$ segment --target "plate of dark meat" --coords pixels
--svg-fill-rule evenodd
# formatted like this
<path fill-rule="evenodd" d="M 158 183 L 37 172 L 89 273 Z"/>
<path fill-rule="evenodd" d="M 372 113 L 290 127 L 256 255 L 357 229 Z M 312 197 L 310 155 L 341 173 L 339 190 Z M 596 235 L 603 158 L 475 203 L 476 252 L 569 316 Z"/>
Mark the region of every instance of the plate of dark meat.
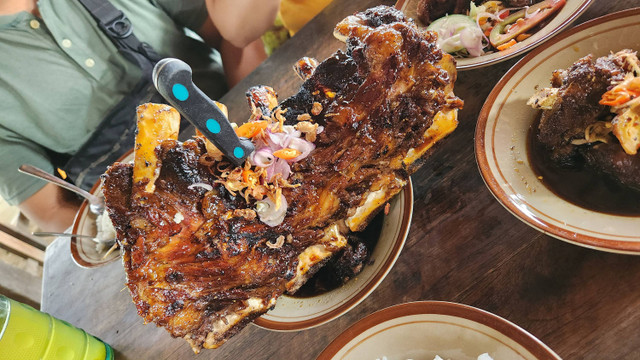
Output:
<path fill-rule="evenodd" d="M 453 55 L 456 59 L 458 70 L 464 70 L 482 67 L 506 60 L 530 50 L 546 41 L 567 27 L 588 8 L 593 0 L 505 0 L 499 1 L 487 0 L 400 0 L 395 5 L 420 26 L 438 33 L 438 44 L 444 51 Z"/>
<path fill-rule="evenodd" d="M 640 7 L 607 15 L 590 21 L 566 32 L 539 47 L 520 61 L 499 81 L 482 108 L 476 129 L 475 150 L 480 171 L 488 187 L 497 199 L 511 212 L 526 223 L 543 232 L 571 243 L 605 251 L 633 254 L 640 254 L 640 105 L 640 67 L 637 52 L 640 48 L 640 39 L 636 35 L 640 29 Z"/>

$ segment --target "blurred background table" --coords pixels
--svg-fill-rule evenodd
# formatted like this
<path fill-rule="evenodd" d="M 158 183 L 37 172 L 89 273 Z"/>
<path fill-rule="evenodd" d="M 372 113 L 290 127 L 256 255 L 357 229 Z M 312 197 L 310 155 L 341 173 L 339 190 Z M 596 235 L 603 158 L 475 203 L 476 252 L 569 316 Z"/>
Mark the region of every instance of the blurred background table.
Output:
<path fill-rule="evenodd" d="M 496 201 L 484 185 L 475 162 L 473 140 L 476 119 L 486 97 L 500 78 L 519 58 L 492 66 L 459 73 L 454 92 L 465 101 L 458 129 L 441 143 L 425 164 L 413 177 L 415 200 L 413 220 L 407 242 L 395 266 L 377 289 L 359 305 L 343 316 L 325 325 L 299 332 L 273 332 L 249 325 L 220 349 L 204 351 L 197 358 L 236 359 L 313 359 L 339 334 L 355 322 L 376 311 L 395 304 L 420 300 L 443 300 L 467 304 L 492 312 L 517 324 L 540 339 L 565 359 L 640 359 L 640 257 L 607 253 L 575 246 L 540 233 L 515 218 Z M 45 252 L 42 310 L 95 334 L 113 346 L 118 359 L 178 359 L 195 358 L 188 344 L 182 339 L 172 339 L 165 330 L 152 324 L 145 325 L 136 312 L 127 289 L 122 264 L 117 262 L 91 270 L 78 268 L 69 256 L 69 239 L 57 239 Z M 323 59 L 343 45 L 332 37 L 333 26 L 348 14 L 380 4 L 393 5 L 395 1 L 339 0 L 334 2 L 262 64 L 258 69 L 229 92 L 221 101 L 229 107 L 232 120 L 242 121 L 250 115 L 243 92 L 252 85 L 265 84 L 276 88 L 281 100 L 294 93 L 301 83 L 292 71 L 293 63 L 303 55 Z M 605 14 L 640 5 L 640 0 L 596 0 L 574 25 Z"/>

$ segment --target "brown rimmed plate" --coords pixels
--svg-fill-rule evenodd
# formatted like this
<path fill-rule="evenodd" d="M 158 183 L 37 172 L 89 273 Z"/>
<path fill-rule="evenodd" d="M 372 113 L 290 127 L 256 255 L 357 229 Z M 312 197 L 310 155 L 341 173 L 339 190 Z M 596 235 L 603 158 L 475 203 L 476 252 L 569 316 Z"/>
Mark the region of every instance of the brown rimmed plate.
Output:
<path fill-rule="evenodd" d="M 72 258 L 77 265 L 84 268 L 92 268 L 104 265 L 114 261 L 120 258 L 120 250 L 110 251 L 109 247 L 98 246 L 96 242 L 90 238 L 72 237 L 70 243 L 70 249 Z M 73 223 L 72 230 L 73 234 L 89 235 L 94 236 L 98 233 L 96 224 L 97 216 L 89 211 L 88 202 L 85 200 L 81 205 L 75 218 Z M 102 196 L 101 182 L 99 179 L 89 192 L 97 195 Z M 133 149 L 122 156 L 118 161 L 121 162 L 133 161 Z"/>
<path fill-rule="evenodd" d="M 540 45 L 554 36 L 566 28 L 578 18 L 591 4 L 593 0 L 567 0 L 564 6 L 548 24 L 528 38 L 505 50 L 484 55 L 478 57 L 462 58 L 456 58 L 457 70 L 468 70 L 487 66 L 498 63 L 522 54 Z M 424 26 L 417 18 L 417 5 L 420 0 L 398 0 L 395 7 L 400 10 L 409 17 L 414 19 L 419 26 Z"/>
<path fill-rule="evenodd" d="M 542 184 L 532 169 L 527 154 L 527 134 L 538 113 L 525 104 L 537 86 L 548 87 L 553 70 L 567 68 L 578 59 L 589 54 L 599 57 L 626 48 L 640 50 L 640 7 L 611 14 L 589 21 L 562 34 L 539 47 L 525 57 L 506 73 L 489 95 L 480 113 L 475 133 L 475 152 L 480 171 L 486 184 L 498 201 L 517 217 L 529 225 L 547 234 L 571 243 L 604 251 L 632 254 L 640 254 L 640 217 L 611 215 L 582 208 L 559 197 Z"/>
<path fill-rule="evenodd" d="M 467 360 L 476 360 L 479 355 L 486 353 L 494 359 L 559 360 L 559 356 L 539 340 L 518 326 L 501 317 L 480 309 L 457 303 L 437 301 L 421 301 L 396 305 L 379 311 L 364 318 L 353 325 L 331 342 L 319 356 L 317 360 L 380 359 L 396 360 L 401 359 L 425 359 L 432 360 L 437 355 L 444 359 Z"/>
<path fill-rule="evenodd" d="M 398 257 L 405 243 L 411 221 L 413 209 L 413 195 L 411 179 L 401 192 L 390 201 L 390 209 L 388 214 L 384 216 L 379 238 L 371 255 L 370 261 L 357 276 L 338 288 L 315 296 L 302 298 L 284 295 L 279 298 L 275 308 L 254 321 L 254 324 L 263 328 L 279 331 L 295 331 L 315 327 L 328 322 L 340 316 L 356 306 L 375 290 L 391 269 Z"/>

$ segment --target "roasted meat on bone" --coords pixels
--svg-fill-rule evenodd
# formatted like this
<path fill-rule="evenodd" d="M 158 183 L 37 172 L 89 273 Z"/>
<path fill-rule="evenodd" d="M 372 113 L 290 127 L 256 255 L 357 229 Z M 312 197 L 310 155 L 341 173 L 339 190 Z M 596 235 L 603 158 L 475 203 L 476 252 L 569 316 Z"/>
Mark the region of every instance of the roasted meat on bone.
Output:
<path fill-rule="evenodd" d="M 282 224 L 270 226 L 251 214 L 256 201 L 232 193 L 219 182 L 222 162 L 211 163 L 208 141 L 198 136 L 181 144 L 172 126 L 159 125 L 178 117 L 176 111 L 166 105 L 146 104 L 138 109 L 139 124 L 148 127 L 137 139 L 134 164 L 116 163 L 104 175 L 104 191 L 107 207 L 121 245 L 128 287 L 139 314 L 147 321 L 165 327 L 173 336 L 185 338 L 197 353 L 202 348 L 216 348 L 248 323 L 274 306 L 279 295 L 295 292 L 328 258 L 345 247 L 348 233 L 365 229 L 370 219 L 407 184 L 408 179 L 433 145 L 457 127 L 457 110 L 463 102 L 452 93 L 456 75 L 454 59 L 436 48 L 436 34 L 419 29 L 396 9 L 380 6 L 349 17 L 338 25 L 335 31 L 346 38 L 347 51 L 338 51 L 315 67 L 301 72 L 306 78 L 298 93 L 278 104 L 273 90 L 266 87 L 252 88 L 248 93 L 253 116 L 271 116 L 274 111 L 284 116 L 284 125 L 296 125 L 301 117 L 324 128 L 315 138 L 315 149 L 304 159 L 291 164 L 290 186 L 281 189 L 288 206 Z M 158 140 L 145 140 L 145 134 Z"/>

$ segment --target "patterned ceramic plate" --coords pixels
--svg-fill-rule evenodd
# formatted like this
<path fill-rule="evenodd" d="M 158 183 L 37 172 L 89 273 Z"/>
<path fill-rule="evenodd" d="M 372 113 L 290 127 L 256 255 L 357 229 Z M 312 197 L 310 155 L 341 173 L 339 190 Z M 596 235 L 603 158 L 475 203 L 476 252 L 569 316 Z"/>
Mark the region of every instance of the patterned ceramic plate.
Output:
<path fill-rule="evenodd" d="M 469 306 L 450 302 L 430 301 L 422 301 L 397 305 L 384 309 L 366 317 L 353 325 L 336 338 L 319 356 L 318 360 L 379 359 L 398 360 L 433 360 L 436 355 L 444 359 L 467 360 L 475 360 L 482 354 L 487 354 L 493 359 L 527 360 L 542 359 L 560 360 L 559 356 L 532 335 L 516 325 L 494 314 Z"/>
<path fill-rule="evenodd" d="M 389 272 L 399 255 L 404 245 L 410 226 L 413 208 L 413 197 L 411 180 L 403 190 L 390 201 L 390 211 L 383 219 L 379 237 L 371 256 L 370 261 L 356 277 L 337 289 L 311 297 L 304 297 L 281 296 L 278 300 L 275 308 L 253 322 L 254 324 L 267 329 L 282 331 L 293 331 L 310 328 L 329 322 L 350 310 L 366 298 L 380 283 Z"/>
<path fill-rule="evenodd" d="M 578 59 L 589 54 L 599 57 L 626 48 L 640 50 L 640 7 L 604 16 L 585 23 L 562 34 L 534 50 L 514 66 L 499 82 L 490 94 L 481 111 L 476 129 L 475 142 L 476 156 L 481 173 L 488 187 L 497 199 L 511 212 L 527 224 L 547 234 L 572 243 L 605 251 L 634 254 L 640 254 L 640 217 L 610 215 L 585 209 L 572 204 L 557 196 L 542 184 L 532 169 L 527 154 L 527 140 L 528 132 L 538 113 L 525 104 L 537 86 L 548 87 L 553 70 L 567 68 Z"/>

